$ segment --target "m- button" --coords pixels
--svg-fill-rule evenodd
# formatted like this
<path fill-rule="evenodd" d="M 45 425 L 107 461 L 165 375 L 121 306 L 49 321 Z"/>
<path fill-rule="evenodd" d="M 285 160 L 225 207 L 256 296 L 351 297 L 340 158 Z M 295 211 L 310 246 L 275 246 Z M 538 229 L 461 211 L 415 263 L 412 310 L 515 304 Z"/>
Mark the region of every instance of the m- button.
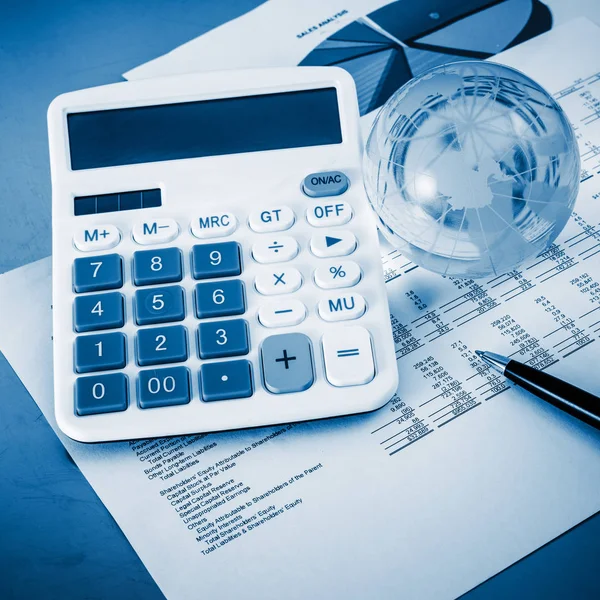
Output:
<path fill-rule="evenodd" d="M 145 245 L 166 243 L 176 238 L 179 233 L 179 226 L 173 219 L 167 218 L 164 218 L 136 224 L 132 230 L 132 235 L 135 242 L 141 245 Z"/>

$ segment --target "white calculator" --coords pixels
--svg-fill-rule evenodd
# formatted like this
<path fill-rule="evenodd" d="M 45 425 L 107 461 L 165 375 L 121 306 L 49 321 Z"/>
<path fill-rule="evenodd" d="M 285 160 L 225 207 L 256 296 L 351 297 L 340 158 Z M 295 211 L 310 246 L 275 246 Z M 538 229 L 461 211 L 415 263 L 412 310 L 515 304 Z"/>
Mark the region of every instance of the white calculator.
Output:
<path fill-rule="evenodd" d="M 61 95 L 52 102 L 48 113 L 53 215 L 53 335 L 56 420 L 64 433 L 81 442 L 97 442 L 235 429 L 330 417 L 376 409 L 388 401 L 397 387 L 396 360 L 375 224 L 362 184 L 359 115 L 354 81 L 339 68 L 317 67 L 214 72 L 114 84 Z"/>

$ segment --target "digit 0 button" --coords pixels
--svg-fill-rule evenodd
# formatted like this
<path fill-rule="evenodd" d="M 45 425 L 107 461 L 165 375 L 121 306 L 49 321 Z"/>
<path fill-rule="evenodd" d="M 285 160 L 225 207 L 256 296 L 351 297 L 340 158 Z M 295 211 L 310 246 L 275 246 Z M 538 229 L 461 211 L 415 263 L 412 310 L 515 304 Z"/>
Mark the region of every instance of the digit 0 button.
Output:
<path fill-rule="evenodd" d="M 273 295 L 291 293 L 299 289 L 302 284 L 302 277 L 299 271 L 295 268 L 275 269 L 268 271 L 266 270 L 258 274 L 255 279 L 255 286 L 257 291 L 263 295 Z"/>
<path fill-rule="evenodd" d="M 73 237 L 73 243 L 78 250 L 85 252 L 106 250 L 114 247 L 121 241 L 121 234 L 117 227 L 110 225 L 99 225 L 92 227 L 77 229 Z"/>
<path fill-rule="evenodd" d="M 320 233 L 312 236 L 310 244 L 310 250 L 316 256 L 322 258 L 328 257 L 343 256 L 350 254 L 355 250 L 357 243 L 356 238 L 352 232 L 346 231 L 340 231 L 333 233 Z"/>
<path fill-rule="evenodd" d="M 237 224 L 236 218 L 232 213 L 226 212 L 217 212 L 205 213 L 200 215 L 193 219 L 191 225 L 191 231 L 194 236 L 198 238 L 209 238 L 227 236 L 235 231 Z"/>
<path fill-rule="evenodd" d="M 362 316 L 366 309 L 366 304 L 364 298 L 358 294 L 341 294 L 330 296 L 320 301 L 318 305 L 318 311 L 320 316 L 323 320 L 331 322 L 335 321 L 350 320 L 356 319 Z"/>
<path fill-rule="evenodd" d="M 322 346 L 324 358 L 326 379 L 332 384 L 337 387 L 353 386 L 366 384 L 374 378 L 375 370 L 370 333 L 362 327 L 353 326 L 351 327 L 341 327 L 337 330 L 325 333 L 322 339 Z"/>
<path fill-rule="evenodd" d="M 317 286 L 324 289 L 342 288 L 355 286 L 360 280 L 361 276 L 361 269 L 355 262 L 346 260 L 332 261 L 325 263 L 317 268 L 314 273 L 314 280 Z"/>
<path fill-rule="evenodd" d="M 311 197 L 335 196 L 344 193 L 347 189 L 349 185 L 349 181 L 347 177 L 344 173 L 337 171 L 328 171 L 330 172 L 312 173 L 305 177 L 302 187 L 304 193 Z"/>
<path fill-rule="evenodd" d="M 323 227 L 343 225 L 349 222 L 353 215 L 352 210 L 349 204 L 345 202 L 328 202 L 324 203 L 319 203 L 314 205 L 307 210 L 306 217 L 309 224 L 315 227 Z"/>
<path fill-rule="evenodd" d="M 166 243 L 175 239 L 179 234 L 179 225 L 172 219 L 166 218 L 162 218 L 135 224 L 132 230 L 132 236 L 135 242 L 141 245 L 145 245 Z"/>
<path fill-rule="evenodd" d="M 268 209 L 256 211 L 250 214 L 249 221 L 249 225 L 252 230 L 259 233 L 279 231 L 287 230 L 294 224 L 295 216 L 292 210 L 288 207 L 276 207 Z"/>
<path fill-rule="evenodd" d="M 289 236 L 273 236 L 264 238 L 257 242 L 252 247 L 252 255 L 255 261 L 262 263 L 273 263 L 289 261 L 297 255 L 299 250 L 298 244 L 295 239 Z"/>
<path fill-rule="evenodd" d="M 125 411 L 128 405 L 128 394 L 127 377 L 121 373 L 108 374 L 80 377 L 75 382 L 75 411 L 78 416 L 84 416 L 89 415 Z"/>

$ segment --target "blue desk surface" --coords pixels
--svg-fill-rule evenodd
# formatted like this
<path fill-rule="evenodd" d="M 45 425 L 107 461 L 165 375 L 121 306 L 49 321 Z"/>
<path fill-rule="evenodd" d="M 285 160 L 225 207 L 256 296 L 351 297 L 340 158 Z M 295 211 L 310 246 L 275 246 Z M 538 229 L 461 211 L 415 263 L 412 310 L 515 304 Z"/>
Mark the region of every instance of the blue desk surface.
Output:
<path fill-rule="evenodd" d="M 46 108 L 54 96 L 67 91 L 118 81 L 121 73 L 253 8 L 259 0 L 218 1 L 152 0 L 64 0 L 60 2 L 2 2 L 0 9 L 0 214 L 0 273 L 51 254 L 51 205 L 46 133 Z M 150 600 L 163 597 L 123 534 L 65 451 L 7 362 L 0 354 L 0 598 L 79 598 L 122 598 Z M 468 600 L 514 597 L 600 597 L 597 558 L 600 554 L 600 514 L 465 595 Z"/>

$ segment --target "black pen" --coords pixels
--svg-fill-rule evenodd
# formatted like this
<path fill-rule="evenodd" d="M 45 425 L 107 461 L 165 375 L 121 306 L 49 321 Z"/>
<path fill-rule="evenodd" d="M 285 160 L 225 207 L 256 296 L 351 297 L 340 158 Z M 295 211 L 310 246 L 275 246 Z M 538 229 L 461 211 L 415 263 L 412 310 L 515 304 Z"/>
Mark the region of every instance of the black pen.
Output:
<path fill-rule="evenodd" d="M 488 365 L 524 389 L 586 423 L 600 429 L 600 398 L 588 392 L 541 371 L 527 365 L 498 354 L 486 351 L 476 350 L 475 353 Z"/>

